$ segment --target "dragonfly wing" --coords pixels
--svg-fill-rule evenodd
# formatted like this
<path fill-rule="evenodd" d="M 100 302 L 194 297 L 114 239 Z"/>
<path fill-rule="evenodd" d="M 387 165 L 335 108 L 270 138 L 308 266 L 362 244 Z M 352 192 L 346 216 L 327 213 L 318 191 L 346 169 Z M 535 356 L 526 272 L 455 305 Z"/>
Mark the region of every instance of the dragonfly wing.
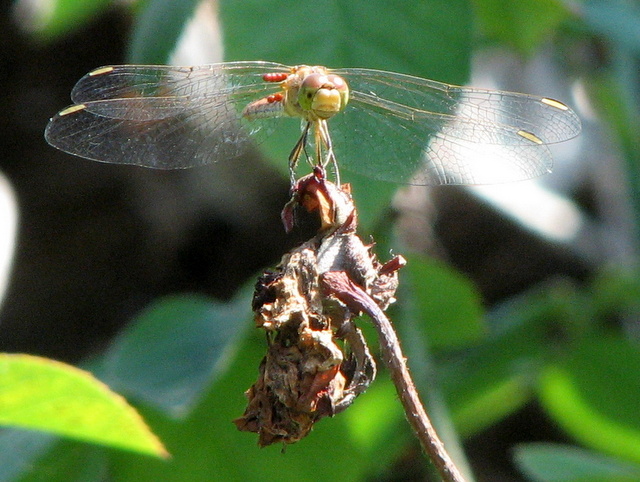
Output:
<path fill-rule="evenodd" d="M 581 130 L 581 123 L 577 115 L 567 106 L 556 100 L 520 93 L 461 87 L 402 74 L 368 69 L 345 69 L 334 71 L 346 78 L 352 90 L 379 97 L 390 103 L 410 108 L 417 112 L 430 112 L 458 117 L 462 116 L 474 121 L 485 123 L 498 124 L 533 133 L 546 144 L 562 142 L 577 136 Z"/>
<path fill-rule="evenodd" d="M 220 92 L 228 93 L 245 86 L 253 88 L 261 86 L 266 90 L 274 85 L 263 82 L 262 74 L 273 72 L 289 72 L 290 68 L 281 64 L 269 62 L 228 62 L 224 63 L 187 67 L 181 67 L 158 65 L 122 65 L 101 67 L 87 74 L 76 83 L 71 94 L 72 101 L 77 104 L 93 101 L 122 98 L 188 96 L 195 98 L 206 98 Z"/>
<path fill-rule="evenodd" d="M 50 144 L 68 153 L 103 162 L 137 165 L 165 169 L 184 168 L 206 164 L 222 159 L 239 157 L 251 147 L 251 140 L 259 141 L 277 126 L 273 119 L 253 119 L 249 122 L 241 117 L 242 109 L 249 103 L 264 96 L 266 92 L 278 87 L 262 81 L 262 74 L 281 65 L 259 62 L 238 62 L 190 68 L 159 66 L 120 66 L 98 69 L 80 80 L 73 91 L 73 99 L 78 103 L 60 112 L 50 121 L 44 136 Z"/>
<path fill-rule="evenodd" d="M 478 184 L 515 181 L 534 177 L 550 171 L 551 155 L 546 145 L 572 138 L 580 132 L 580 123 L 575 113 L 557 101 L 521 94 L 458 87 L 404 75 L 363 69 L 347 69 L 337 72 L 349 81 L 353 99 L 343 115 L 329 121 L 332 135 L 342 136 L 342 132 L 351 130 L 351 145 L 341 144 L 350 140 L 333 140 L 338 161 L 347 168 L 381 179 L 419 184 Z"/>
<path fill-rule="evenodd" d="M 461 139 L 457 134 L 457 126 L 444 127 L 430 139 L 424 151 L 420 166 L 409 182 L 422 185 L 457 184 L 469 184 L 474 185 L 512 182 L 534 178 L 550 172 L 552 167 L 552 156 L 547 146 L 524 138 L 517 144 L 508 141 L 503 144 L 479 143 L 473 140 Z"/>
<path fill-rule="evenodd" d="M 251 144 L 247 132 L 240 124 L 234 113 L 225 114 L 211 104 L 208 109 L 201 106 L 185 105 L 170 115 L 148 119 L 141 119 L 141 110 L 135 110 L 136 116 L 122 117 L 106 116 L 99 114 L 105 110 L 111 113 L 119 110 L 126 111 L 130 106 L 119 99 L 86 103 L 82 109 L 67 114 L 63 111 L 51 120 L 45 132 L 45 137 L 50 144 L 68 153 L 103 162 L 122 164 L 129 164 L 162 169 L 186 168 L 211 163 L 221 159 L 238 157 L 248 150 Z M 71 110 L 79 106 L 71 106 Z"/>

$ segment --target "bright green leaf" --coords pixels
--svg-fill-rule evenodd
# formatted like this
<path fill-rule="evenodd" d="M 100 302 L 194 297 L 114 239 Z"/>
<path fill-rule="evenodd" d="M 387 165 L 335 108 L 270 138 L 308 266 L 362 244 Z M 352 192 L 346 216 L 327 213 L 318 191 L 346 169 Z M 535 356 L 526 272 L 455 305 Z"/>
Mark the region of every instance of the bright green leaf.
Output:
<path fill-rule="evenodd" d="M 551 366 L 544 371 L 540 385 L 540 398 L 545 408 L 561 427 L 583 444 L 604 452 L 640 464 L 640 411 L 637 404 L 640 399 L 640 348 L 622 339 L 600 337 L 588 340 L 571 353 L 571 357 L 563 363 Z"/>
<path fill-rule="evenodd" d="M 358 447 L 373 450 L 377 449 L 387 451 L 391 448 L 389 437 L 396 431 L 398 426 L 407 423 L 405 418 L 393 384 L 387 376 L 382 376 L 376 379 L 365 395 L 360 396 L 357 401 L 357 408 L 345 411 L 342 416 L 353 439 Z"/>
<path fill-rule="evenodd" d="M 521 471 L 526 475 L 528 480 L 539 482 L 591 481 L 596 482 L 631 482 L 640 480 L 640 466 L 631 465 L 598 453 L 576 447 L 549 443 L 531 443 L 518 446 L 515 451 L 515 460 Z"/>
<path fill-rule="evenodd" d="M 126 403 L 124 399 L 110 390 L 90 374 L 77 368 L 58 362 L 33 356 L 0 354 L 0 425 L 44 431 L 87 442 L 158 456 L 165 456 L 166 452 L 158 439 L 148 428 L 136 411 Z"/>

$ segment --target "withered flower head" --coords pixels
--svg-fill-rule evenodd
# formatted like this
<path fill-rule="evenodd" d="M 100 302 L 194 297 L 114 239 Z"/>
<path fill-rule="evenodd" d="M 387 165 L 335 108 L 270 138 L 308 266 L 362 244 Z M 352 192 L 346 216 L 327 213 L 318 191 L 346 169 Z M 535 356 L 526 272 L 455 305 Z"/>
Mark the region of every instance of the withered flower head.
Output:
<path fill-rule="evenodd" d="M 403 264 L 398 257 L 383 266 L 356 235 L 356 212 L 347 186 L 340 188 L 325 179 L 323 168 L 317 168 L 314 173 L 300 179 L 294 187 L 291 199 L 282 212 L 285 229 L 290 230 L 296 223 L 294 208 L 300 206 L 309 212 L 317 212 L 321 222 L 321 228 L 316 236 L 284 255 L 275 271 L 266 273 L 258 280 L 253 301 L 256 325 L 269 333 L 269 347 L 260 367 L 259 379 L 246 393 L 249 403 L 244 415 L 234 422 L 239 429 L 258 433 L 260 447 L 277 442 L 294 443 L 308 434 L 317 420 L 343 411 L 367 388 L 375 376 L 375 364 L 360 330 L 356 326 L 353 320 L 360 310 L 349 302 L 348 295 L 336 295 L 326 289 L 325 276 L 341 272 L 359 294 L 384 309 L 392 302 L 397 285 L 397 269 Z"/>
<path fill-rule="evenodd" d="M 336 228 L 344 224 L 349 216 L 355 216 L 355 208 L 350 193 L 350 185 L 344 185 L 340 188 L 326 180 L 324 168 L 317 166 L 312 173 L 299 179 L 292 188 L 292 197 L 282 210 L 281 217 L 287 233 L 291 231 L 296 222 L 296 208 L 301 207 L 310 213 L 317 211 L 321 224 L 320 232 L 324 233 L 328 230 Z"/>

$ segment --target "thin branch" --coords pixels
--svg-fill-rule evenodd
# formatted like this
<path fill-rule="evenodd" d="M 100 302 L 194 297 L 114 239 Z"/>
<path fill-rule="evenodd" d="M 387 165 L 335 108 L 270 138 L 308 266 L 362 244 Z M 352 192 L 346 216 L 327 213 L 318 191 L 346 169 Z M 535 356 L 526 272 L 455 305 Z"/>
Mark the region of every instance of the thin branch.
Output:
<path fill-rule="evenodd" d="M 384 360 L 388 367 L 408 420 L 422 447 L 438 471 L 444 482 L 464 482 L 465 480 L 446 451 L 435 430 L 423 406 L 411 377 L 397 337 L 389 319 L 369 295 L 351 281 L 344 272 L 327 272 L 322 277 L 323 286 L 327 293 L 333 295 L 348 306 L 353 312 L 364 312 L 370 316 L 378 332 Z"/>

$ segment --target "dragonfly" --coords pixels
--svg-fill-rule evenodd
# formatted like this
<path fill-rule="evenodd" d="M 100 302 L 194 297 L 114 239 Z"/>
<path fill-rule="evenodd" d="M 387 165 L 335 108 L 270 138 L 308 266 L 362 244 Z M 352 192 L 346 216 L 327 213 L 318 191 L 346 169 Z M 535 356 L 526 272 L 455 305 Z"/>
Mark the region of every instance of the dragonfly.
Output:
<path fill-rule="evenodd" d="M 291 66 L 265 61 L 239 61 L 187 67 L 152 65 L 117 65 L 98 68 L 81 78 L 71 91 L 72 105 L 60 111 L 49 122 L 44 135 L 50 145 L 74 155 L 106 163 L 127 164 L 160 169 L 180 169 L 237 159 L 280 132 L 291 132 L 293 147 L 288 159 L 292 182 L 301 157 L 314 167 L 331 165 L 337 177 L 338 167 L 379 180 L 421 185 L 488 184 L 530 179 L 551 171 L 552 156 L 548 146 L 578 136 L 582 123 L 573 110 L 559 100 L 519 93 L 457 86 L 403 74 L 363 68 L 330 69 L 320 66 Z"/>

